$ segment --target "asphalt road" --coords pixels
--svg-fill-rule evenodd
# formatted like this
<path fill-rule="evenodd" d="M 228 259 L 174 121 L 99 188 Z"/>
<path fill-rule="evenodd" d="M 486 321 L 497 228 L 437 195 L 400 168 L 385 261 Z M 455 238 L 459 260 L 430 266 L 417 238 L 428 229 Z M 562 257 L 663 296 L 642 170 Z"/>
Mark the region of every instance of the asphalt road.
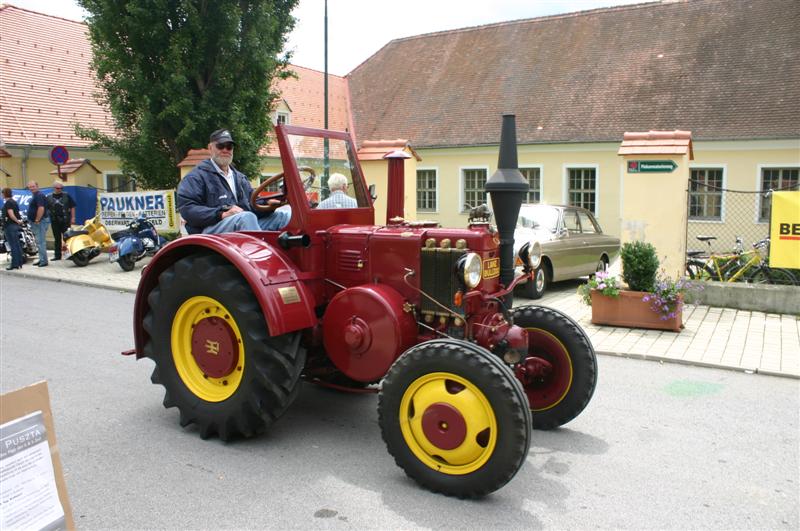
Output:
<path fill-rule="evenodd" d="M 306 384 L 298 400 L 268 434 L 256 439 L 225 444 L 216 439 L 202 441 L 194 430 L 179 427 L 177 410 L 162 408 L 163 388 L 150 384 L 151 361 L 122 357 L 119 352 L 133 347 L 131 320 L 133 300 L 132 294 L 1 275 L 0 280 L 0 388 L 4 392 L 45 379 L 49 382 L 56 431 L 77 526 L 84 529 L 115 528 L 432 529 L 512 529 L 565 528 L 798 529 L 800 384 L 797 380 L 601 356 L 599 384 L 593 400 L 581 416 L 560 430 L 534 433 L 528 462 L 506 487 L 480 501 L 463 501 L 429 493 L 407 478 L 388 455 L 378 430 L 375 395 L 345 395 Z"/>

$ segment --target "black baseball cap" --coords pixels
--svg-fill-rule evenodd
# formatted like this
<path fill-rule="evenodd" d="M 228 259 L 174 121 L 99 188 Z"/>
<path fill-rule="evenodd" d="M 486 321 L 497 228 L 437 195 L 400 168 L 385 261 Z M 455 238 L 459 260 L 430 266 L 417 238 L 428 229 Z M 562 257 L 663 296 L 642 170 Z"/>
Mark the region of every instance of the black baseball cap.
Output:
<path fill-rule="evenodd" d="M 226 129 L 219 129 L 210 134 L 210 142 L 215 143 L 230 143 L 235 144 L 230 132 Z"/>

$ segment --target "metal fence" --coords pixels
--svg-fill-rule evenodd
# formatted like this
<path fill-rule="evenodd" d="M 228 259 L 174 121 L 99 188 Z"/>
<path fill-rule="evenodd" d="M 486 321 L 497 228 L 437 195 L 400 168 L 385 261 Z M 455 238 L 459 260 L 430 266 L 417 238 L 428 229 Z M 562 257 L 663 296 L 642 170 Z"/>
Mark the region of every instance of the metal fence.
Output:
<path fill-rule="evenodd" d="M 716 170 L 708 170 L 708 173 L 699 175 L 703 180 L 690 179 L 687 190 L 688 216 L 686 236 L 686 251 L 702 251 L 706 256 L 712 253 L 723 254 L 733 252 L 737 247 L 737 238 L 741 238 L 743 251 L 750 250 L 756 242 L 769 237 L 772 190 L 766 191 L 747 191 L 727 189 L 708 183 L 721 182 L 718 176 L 712 173 Z M 798 190 L 796 181 L 789 186 L 773 191 Z M 702 237 L 707 241 L 702 241 L 697 238 Z"/>

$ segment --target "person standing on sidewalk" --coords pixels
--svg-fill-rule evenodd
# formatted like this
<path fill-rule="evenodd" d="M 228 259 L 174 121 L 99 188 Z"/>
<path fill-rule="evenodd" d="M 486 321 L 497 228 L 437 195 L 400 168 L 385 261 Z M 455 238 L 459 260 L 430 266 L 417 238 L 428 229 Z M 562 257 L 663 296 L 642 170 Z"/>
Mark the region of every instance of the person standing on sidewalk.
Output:
<path fill-rule="evenodd" d="M 21 269 L 23 262 L 22 248 L 20 240 L 20 215 L 17 202 L 13 198 L 11 188 L 5 187 L 2 191 L 4 202 L 2 210 L 2 216 L 4 224 L 5 239 L 9 246 L 12 258 L 11 265 L 6 268 L 6 270 Z"/>
<path fill-rule="evenodd" d="M 62 236 L 75 222 L 75 202 L 69 194 L 63 191 L 63 184 L 60 180 L 53 183 L 53 192 L 47 196 L 47 207 L 50 213 L 51 225 L 54 238 L 54 256 L 53 260 L 60 260 L 62 256 Z"/>
<path fill-rule="evenodd" d="M 37 181 L 30 181 L 27 185 L 28 190 L 32 193 L 32 197 L 28 207 L 27 216 L 32 225 L 32 229 L 36 239 L 39 251 L 39 256 L 38 267 L 44 267 L 48 265 L 48 259 L 46 243 L 46 232 L 50 222 L 49 214 L 47 208 L 47 202 L 46 197 L 39 189 Z"/>

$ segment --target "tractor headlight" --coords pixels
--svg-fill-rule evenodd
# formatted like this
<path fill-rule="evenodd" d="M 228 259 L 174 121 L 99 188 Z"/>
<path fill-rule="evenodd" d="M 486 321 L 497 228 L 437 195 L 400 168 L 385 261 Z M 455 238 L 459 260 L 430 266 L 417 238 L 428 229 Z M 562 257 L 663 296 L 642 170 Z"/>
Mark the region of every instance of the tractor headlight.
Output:
<path fill-rule="evenodd" d="M 478 254 L 470 252 L 461 257 L 457 263 L 457 274 L 463 281 L 467 288 L 471 289 L 476 287 L 480 283 L 482 276 L 482 264 L 480 256 Z"/>
<path fill-rule="evenodd" d="M 521 262 L 531 269 L 535 269 L 540 265 L 542 256 L 541 245 L 539 241 L 532 241 L 523 245 L 520 249 L 518 255 Z"/>

